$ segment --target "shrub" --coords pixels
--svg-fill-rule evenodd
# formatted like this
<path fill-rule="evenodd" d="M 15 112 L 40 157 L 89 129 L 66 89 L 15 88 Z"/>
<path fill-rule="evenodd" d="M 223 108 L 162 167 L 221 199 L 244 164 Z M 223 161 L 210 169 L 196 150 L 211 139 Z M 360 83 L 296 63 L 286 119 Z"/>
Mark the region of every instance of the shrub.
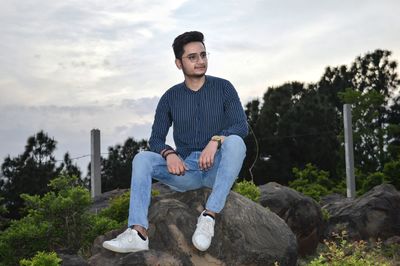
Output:
<path fill-rule="evenodd" d="M 6 265 L 17 265 L 20 259 L 31 257 L 38 251 L 49 251 L 59 249 L 64 249 L 75 252 L 82 247 L 87 247 L 97 235 L 102 234 L 116 227 L 117 222 L 109 220 L 103 217 L 96 217 L 87 210 L 91 202 L 90 194 L 88 190 L 78 185 L 75 177 L 61 176 L 50 182 L 51 191 L 42 196 L 21 195 L 26 203 L 26 210 L 28 215 L 20 220 L 12 222 L 10 226 L 0 236 L 0 261 Z"/>
<path fill-rule="evenodd" d="M 88 190 L 79 186 L 74 186 L 76 178 L 72 177 L 62 176 L 51 181 L 49 185 L 53 190 L 40 197 L 38 196 L 20 195 L 25 200 L 30 215 L 35 218 L 37 222 L 43 221 L 47 221 L 49 225 L 49 239 L 52 246 L 61 246 L 67 249 L 75 251 L 81 247 L 85 233 L 88 229 L 90 223 L 87 210 L 91 203 L 91 198 Z"/>
<path fill-rule="evenodd" d="M 252 181 L 248 181 L 244 180 L 240 182 L 238 182 L 236 183 L 233 189 L 236 192 L 250 199 L 255 202 L 258 202 L 259 200 L 260 194 L 260 190 Z"/>
<path fill-rule="evenodd" d="M 130 196 L 130 192 L 128 191 L 112 199 L 109 207 L 104 209 L 100 211 L 99 215 L 103 217 L 106 217 L 112 220 L 114 220 L 121 224 L 126 224 L 127 222 L 129 207 Z"/>
<path fill-rule="evenodd" d="M 55 252 L 47 252 L 49 253 L 43 252 L 39 252 L 31 259 L 24 259 L 20 261 L 20 266 L 59 266 L 62 261 L 57 255 Z"/>
<path fill-rule="evenodd" d="M 329 194 L 333 192 L 335 185 L 329 178 L 329 174 L 327 171 L 319 170 L 312 164 L 307 164 L 305 168 L 301 170 L 297 168 L 293 168 L 293 172 L 295 177 L 294 181 L 289 182 L 289 187 L 290 187 L 304 194 L 313 198 L 319 202 L 321 197 Z"/>
<path fill-rule="evenodd" d="M 398 161 L 393 161 L 389 162 L 384 165 L 383 173 L 385 174 L 384 181 L 391 184 L 396 187 L 397 190 L 400 190 L 400 160 L 396 160 Z"/>
<path fill-rule="evenodd" d="M 49 233 L 51 225 L 46 221 L 39 221 L 32 216 L 28 216 L 16 221 L 12 221 L 10 226 L 0 234 L 0 265 L 17 265 L 20 259 L 30 257 L 40 250 L 48 250 L 49 242 L 48 244 Z"/>
<path fill-rule="evenodd" d="M 111 200 L 110 206 L 100 211 L 99 215 L 116 221 L 120 224 L 120 226 L 128 224 L 127 223 L 129 209 L 130 195 L 130 191 L 128 191 L 118 196 L 117 196 Z M 154 197 L 160 195 L 160 191 L 156 189 L 153 189 L 151 193 L 152 197 Z"/>
<path fill-rule="evenodd" d="M 308 265 L 313 266 L 340 266 L 344 265 L 351 266 L 380 265 L 384 266 L 391 265 L 390 260 L 382 255 L 381 243 L 377 242 L 374 246 L 370 246 L 363 240 L 359 241 L 351 242 L 346 239 L 347 235 L 345 231 L 341 231 L 343 233 L 335 235 L 335 239 L 331 241 L 324 240 L 325 250 L 322 251 L 318 257 L 313 259 Z"/>
<path fill-rule="evenodd" d="M 362 187 L 360 191 L 358 192 L 361 194 L 363 194 L 367 192 L 373 188 L 374 187 L 383 183 L 386 178 L 384 174 L 380 172 L 376 172 L 367 176 L 367 177 L 363 183 L 362 182 Z"/>
<path fill-rule="evenodd" d="M 84 249 L 88 249 L 93 242 L 96 237 L 114 229 L 120 228 L 121 224 L 116 221 L 107 217 L 92 214 L 89 219 L 91 222 L 89 228 L 89 229 L 85 234 L 84 241 L 82 244 L 82 248 Z"/>
<path fill-rule="evenodd" d="M 321 209 L 323 221 L 327 222 L 329 220 L 330 216 L 330 215 L 327 209 L 323 209 L 323 208 Z"/>

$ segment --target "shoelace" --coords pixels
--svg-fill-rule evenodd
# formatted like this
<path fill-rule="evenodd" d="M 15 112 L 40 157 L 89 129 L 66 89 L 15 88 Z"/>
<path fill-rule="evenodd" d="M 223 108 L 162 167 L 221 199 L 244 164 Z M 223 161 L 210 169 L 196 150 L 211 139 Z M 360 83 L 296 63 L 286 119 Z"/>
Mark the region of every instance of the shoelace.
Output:
<path fill-rule="evenodd" d="M 131 228 L 128 228 L 127 230 L 122 233 L 118 235 L 116 239 L 120 239 L 122 240 L 127 239 L 129 243 L 130 242 L 133 240 L 133 233 Z"/>
<path fill-rule="evenodd" d="M 206 218 L 203 218 L 201 222 L 200 220 L 197 224 L 197 229 L 202 233 L 206 234 L 207 236 L 211 235 L 212 237 L 214 234 L 214 228 L 213 221 L 210 220 Z"/>

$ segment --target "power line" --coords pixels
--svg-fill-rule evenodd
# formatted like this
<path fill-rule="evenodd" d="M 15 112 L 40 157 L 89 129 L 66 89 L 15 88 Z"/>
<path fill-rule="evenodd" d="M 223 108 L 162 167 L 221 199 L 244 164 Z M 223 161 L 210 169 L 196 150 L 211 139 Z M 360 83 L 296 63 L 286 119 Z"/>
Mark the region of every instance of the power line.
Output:
<path fill-rule="evenodd" d="M 91 156 L 91 154 L 87 154 L 85 155 L 81 155 L 73 158 L 69 158 L 71 161 L 76 160 L 77 160 Z M 103 155 L 108 155 L 111 153 L 100 153 Z M 61 162 L 65 160 L 63 160 L 54 160 L 57 162 Z"/>

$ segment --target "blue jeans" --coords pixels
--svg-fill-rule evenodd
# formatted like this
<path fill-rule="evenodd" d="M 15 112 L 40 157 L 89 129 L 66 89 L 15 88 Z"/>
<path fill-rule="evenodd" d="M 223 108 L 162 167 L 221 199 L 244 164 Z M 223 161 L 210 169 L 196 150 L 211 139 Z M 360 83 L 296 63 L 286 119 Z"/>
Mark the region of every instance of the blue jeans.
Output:
<path fill-rule="evenodd" d="M 198 165 L 198 160 L 202 151 L 192 152 L 184 161 L 189 170 L 186 170 L 185 175 L 179 176 L 169 173 L 167 167 L 166 162 L 160 154 L 148 151 L 144 151 L 137 154 L 133 159 L 132 168 L 130 203 L 128 222 L 128 226 L 139 225 L 147 229 L 148 227 L 148 211 L 151 199 L 151 194 L 152 178 L 153 178 L 167 185 L 173 189 L 181 192 L 198 189 L 202 187 L 210 187 L 212 191 L 208 198 L 205 208 L 210 211 L 218 213 L 223 209 L 227 197 L 240 171 L 246 152 L 246 147 L 242 138 L 236 135 L 231 135 L 226 137 L 221 147 L 215 155 L 213 166 L 207 170 L 201 170 Z"/>

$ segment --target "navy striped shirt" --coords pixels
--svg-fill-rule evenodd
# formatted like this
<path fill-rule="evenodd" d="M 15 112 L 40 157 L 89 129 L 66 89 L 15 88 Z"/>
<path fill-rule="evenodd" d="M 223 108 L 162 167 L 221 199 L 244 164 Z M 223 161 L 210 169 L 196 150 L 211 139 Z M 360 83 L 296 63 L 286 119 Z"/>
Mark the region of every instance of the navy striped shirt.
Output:
<path fill-rule="evenodd" d="M 159 153 L 165 148 L 170 147 L 165 142 L 170 126 L 173 125 L 173 136 L 177 153 L 185 159 L 192 151 L 199 151 L 203 150 L 210 140 L 213 135 L 237 135 L 243 138 L 248 134 L 248 128 L 244 111 L 237 93 L 233 86 L 229 81 L 219 78 L 207 75 L 203 86 L 197 91 L 192 91 L 183 83 L 178 84 L 167 90 L 160 100 L 157 107 L 151 135 L 149 142 L 151 151 Z"/>

